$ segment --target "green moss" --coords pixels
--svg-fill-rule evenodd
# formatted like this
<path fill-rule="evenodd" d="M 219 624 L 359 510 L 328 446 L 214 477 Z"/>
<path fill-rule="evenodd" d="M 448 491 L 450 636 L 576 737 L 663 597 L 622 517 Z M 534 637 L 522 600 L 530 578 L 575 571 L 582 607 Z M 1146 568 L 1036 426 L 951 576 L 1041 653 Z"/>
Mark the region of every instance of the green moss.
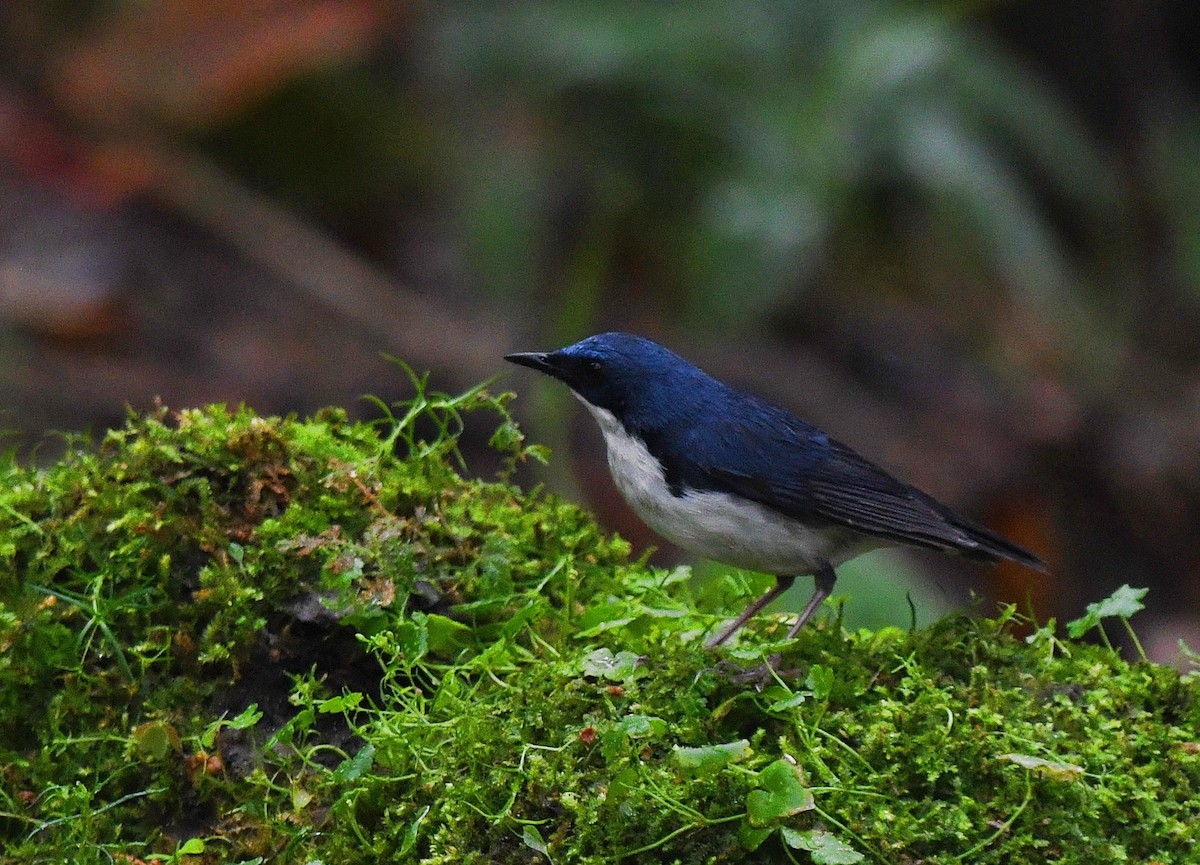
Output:
<path fill-rule="evenodd" d="M 510 467 L 541 452 L 526 446 L 500 398 L 477 389 L 458 397 L 427 394 L 416 378 L 418 395 L 378 424 L 355 424 L 333 409 L 308 420 L 268 418 L 222 407 L 135 417 L 95 445 L 77 441 L 62 461 L 44 471 L 0 465 L 0 839 L 10 862 L 216 861 L 489 863 L 712 862 L 1191 862 L 1198 856 L 1194 815 L 1200 812 L 1200 689 L 1195 678 L 1147 663 L 1125 663 L 1110 647 L 1065 641 L 1049 625 L 1018 639 L 1011 610 L 996 619 L 949 618 L 920 631 L 845 632 L 836 619 L 776 645 L 781 629 L 764 619 L 724 654 L 704 651 L 701 638 L 727 611 L 701 611 L 689 596 L 687 570 L 662 571 L 629 561 L 627 544 L 599 532 L 588 514 L 549 495 L 462 476 L 455 443 L 466 412 L 484 408 L 500 418 L 494 441 Z M 750 683 L 737 673 L 782 649 L 785 674 Z M 1127 596 L 1116 607 L 1097 607 L 1085 625 L 1131 610 Z"/>

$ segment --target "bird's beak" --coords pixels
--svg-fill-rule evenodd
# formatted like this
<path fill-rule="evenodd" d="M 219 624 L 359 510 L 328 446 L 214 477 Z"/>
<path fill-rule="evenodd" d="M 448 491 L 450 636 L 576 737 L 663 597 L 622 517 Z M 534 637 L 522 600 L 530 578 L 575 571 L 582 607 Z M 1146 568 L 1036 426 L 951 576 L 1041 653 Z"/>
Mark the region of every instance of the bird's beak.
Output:
<path fill-rule="evenodd" d="M 523 352 L 505 355 L 504 359 L 515 364 L 528 367 L 550 375 L 555 376 L 557 372 L 556 368 L 550 359 L 549 353 L 543 352 Z"/>

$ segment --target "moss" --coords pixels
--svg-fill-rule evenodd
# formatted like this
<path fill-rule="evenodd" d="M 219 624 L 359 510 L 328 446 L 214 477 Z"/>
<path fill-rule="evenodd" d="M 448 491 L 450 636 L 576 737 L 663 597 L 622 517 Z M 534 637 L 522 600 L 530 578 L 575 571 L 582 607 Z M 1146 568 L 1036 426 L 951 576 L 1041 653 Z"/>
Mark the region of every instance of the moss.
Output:
<path fill-rule="evenodd" d="M 62 462 L 40 471 L 4 461 L 0 494 L 0 840 L 10 861 L 362 862 L 485 863 L 712 862 L 1195 862 L 1200 806 L 1200 703 L 1196 678 L 1057 635 L 1051 623 L 1019 639 L 1011 609 L 995 619 L 948 618 L 926 629 L 846 632 L 836 618 L 779 645 L 780 627 L 763 619 L 724 654 L 705 652 L 701 638 L 728 610 L 703 610 L 689 597 L 687 569 L 664 571 L 631 560 L 625 542 L 602 534 L 585 512 L 542 492 L 464 477 L 455 444 L 466 412 L 483 409 L 500 417 L 493 443 L 512 466 L 542 453 L 527 446 L 506 411 L 507 394 L 429 395 L 417 378 L 418 395 L 375 424 L 351 423 L 336 409 L 309 419 L 267 418 L 221 406 L 137 416 L 96 444 L 76 441 Z M 739 674 L 778 650 L 786 673 L 751 682 Z"/>

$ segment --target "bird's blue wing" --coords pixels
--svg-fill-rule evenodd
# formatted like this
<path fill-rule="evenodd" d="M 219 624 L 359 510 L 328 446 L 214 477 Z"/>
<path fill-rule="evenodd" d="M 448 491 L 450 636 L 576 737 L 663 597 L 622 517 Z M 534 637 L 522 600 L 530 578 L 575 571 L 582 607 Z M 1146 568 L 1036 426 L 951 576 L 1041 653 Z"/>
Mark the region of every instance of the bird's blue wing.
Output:
<path fill-rule="evenodd" d="M 959 516 L 928 495 L 900 481 L 847 446 L 769 404 L 753 405 L 753 411 L 732 411 L 705 424 L 694 425 L 677 440 L 673 460 L 663 461 L 670 481 L 673 465 L 679 487 L 727 492 L 747 498 L 808 525 L 838 525 L 897 542 L 959 552 L 969 556 L 991 560 L 1003 555 L 1039 567 L 1039 560 L 989 530 Z"/>

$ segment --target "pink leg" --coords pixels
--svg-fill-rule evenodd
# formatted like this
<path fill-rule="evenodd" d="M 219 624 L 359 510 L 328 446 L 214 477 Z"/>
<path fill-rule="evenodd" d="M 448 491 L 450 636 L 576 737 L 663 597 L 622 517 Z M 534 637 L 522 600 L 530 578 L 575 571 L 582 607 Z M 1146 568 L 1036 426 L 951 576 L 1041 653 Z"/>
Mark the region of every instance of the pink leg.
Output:
<path fill-rule="evenodd" d="M 763 595 L 747 607 L 743 611 L 737 618 L 718 634 L 707 641 L 706 648 L 712 649 L 721 645 L 743 626 L 747 621 L 758 613 L 767 605 L 790 587 L 796 581 L 794 576 L 781 577 L 777 576 L 775 585 Z"/>
<path fill-rule="evenodd" d="M 815 590 L 805 608 L 787 634 L 788 639 L 794 637 L 804 626 L 820 606 L 831 594 L 836 578 L 832 569 L 827 565 L 815 575 Z"/>

